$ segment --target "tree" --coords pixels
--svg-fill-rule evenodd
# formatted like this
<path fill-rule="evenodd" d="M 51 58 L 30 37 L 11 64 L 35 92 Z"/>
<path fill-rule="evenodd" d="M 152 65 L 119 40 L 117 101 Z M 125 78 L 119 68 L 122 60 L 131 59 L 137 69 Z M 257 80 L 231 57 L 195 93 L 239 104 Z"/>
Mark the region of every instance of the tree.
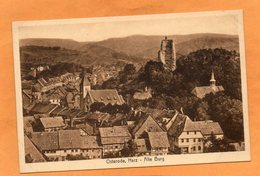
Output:
<path fill-rule="evenodd" d="M 240 64 L 238 56 L 236 52 L 229 51 L 224 49 L 216 48 L 214 49 L 203 49 L 192 52 L 185 56 L 180 57 L 177 61 L 177 68 L 175 72 L 183 75 L 186 84 L 190 83 L 200 85 L 208 85 L 209 83 L 211 73 L 213 68 L 217 80 L 217 84 L 221 85 L 225 88 L 226 94 L 234 98 L 241 100 L 241 81 Z"/>
<path fill-rule="evenodd" d="M 135 156 L 136 150 L 137 152 L 137 147 L 133 140 L 130 140 L 124 144 L 124 148 L 122 149 L 121 153 L 123 157 L 130 157 Z"/>
<path fill-rule="evenodd" d="M 131 75 L 135 73 L 136 71 L 136 69 L 134 65 L 132 64 L 126 64 L 123 71 L 126 75 L 127 74 Z"/>
<path fill-rule="evenodd" d="M 237 99 L 233 99 L 230 97 L 222 93 L 219 94 L 206 96 L 208 100 L 209 106 L 210 107 L 208 112 L 210 116 L 211 116 L 213 121 L 219 122 L 219 123 L 223 130 L 226 137 L 233 140 L 238 141 L 242 141 L 244 140 L 243 121 L 242 102 L 241 101 Z"/>
<path fill-rule="evenodd" d="M 199 99 L 197 97 L 193 96 L 189 96 L 181 97 L 177 96 L 175 97 L 167 97 L 166 100 L 166 105 L 167 105 L 169 109 L 176 109 L 178 110 L 183 109 L 184 114 L 188 115 L 193 121 L 195 119 L 193 119 L 196 113 L 195 108 L 195 106 L 197 102 Z"/>
<path fill-rule="evenodd" d="M 208 105 L 207 101 L 203 100 L 204 101 L 200 101 L 195 105 L 196 113 L 196 120 L 209 120 L 210 116 L 208 114 L 209 105 Z"/>
<path fill-rule="evenodd" d="M 223 152 L 228 151 L 230 150 L 229 145 L 226 139 L 215 138 L 217 137 L 213 134 L 211 134 L 211 136 L 207 139 L 204 141 L 204 147 L 205 145 L 204 152 L 208 153 L 209 152 Z"/>

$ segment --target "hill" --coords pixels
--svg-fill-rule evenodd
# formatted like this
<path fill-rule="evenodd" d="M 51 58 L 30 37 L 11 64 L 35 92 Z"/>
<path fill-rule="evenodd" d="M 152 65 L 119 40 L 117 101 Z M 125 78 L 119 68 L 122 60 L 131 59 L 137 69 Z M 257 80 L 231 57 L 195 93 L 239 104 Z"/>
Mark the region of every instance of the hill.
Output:
<path fill-rule="evenodd" d="M 157 54 L 160 47 L 160 43 L 164 36 L 156 36 L 135 35 L 121 38 L 111 38 L 106 40 L 94 42 L 79 42 L 68 39 L 24 39 L 20 40 L 20 43 L 22 58 L 33 58 L 38 59 L 43 57 L 52 59 L 64 62 L 73 62 L 90 65 L 94 64 L 114 62 L 118 61 L 143 63 L 148 60 L 157 58 Z M 239 51 L 239 43 L 238 36 L 218 34 L 208 34 L 175 35 L 168 36 L 169 39 L 173 39 L 176 46 L 177 55 L 186 55 L 191 52 L 201 49 L 210 48 L 220 48 Z M 49 47 L 58 47 L 61 49 L 53 52 L 53 50 L 49 52 L 45 49 Z M 36 47 L 47 47 L 44 49 L 36 49 Z M 33 51 L 29 46 L 34 47 Z"/>
<path fill-rule="evenodd" d="M 96 45 L 87 45 L 84 51 L 80 51 L 58 47 L 34 46 L 24 46 L 20 48 L 21 58 L 21 63 L 31 63 L 44 64 L 48 64 L 52 65 L 60 62 L 67 63 L 75 63 L 87 66 L 90 66 L 94 64 L 100 65 L 103 64 L 111 64 L 119 62 L 123 62 L 128 63 L 137 62 L 142 59 L 133 56 L 129 56 L 123 53 L 119 53 L 111 49 Z"/>

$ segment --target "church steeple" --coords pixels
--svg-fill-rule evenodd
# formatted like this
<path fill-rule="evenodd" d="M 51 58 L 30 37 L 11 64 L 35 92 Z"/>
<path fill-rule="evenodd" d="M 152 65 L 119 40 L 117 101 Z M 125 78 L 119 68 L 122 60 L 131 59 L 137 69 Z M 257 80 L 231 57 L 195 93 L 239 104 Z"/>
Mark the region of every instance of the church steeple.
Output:
<path fill-rule="evenodd" d="M 213 70 L 212 70 L 210 82 L 210 86 L 214 89 L 216 85 L 216 82 Z"/>

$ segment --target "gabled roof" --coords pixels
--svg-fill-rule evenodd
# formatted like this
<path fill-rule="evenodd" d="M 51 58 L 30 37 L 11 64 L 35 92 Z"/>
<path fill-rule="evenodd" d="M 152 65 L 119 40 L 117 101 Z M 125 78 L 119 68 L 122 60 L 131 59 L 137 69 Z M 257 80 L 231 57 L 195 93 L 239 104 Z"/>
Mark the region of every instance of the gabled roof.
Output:
<path fill-rule="evenodd" d="M 179 113 L 176 111 L 175 115 L 171 118 L 165 126 L 166 130 L 168 131 L 173 124 L 175 120 Z"/>
<path fill-rule="evenodd" d="M 49 114 L 55 115 L 59 115 L 63 113 L 61 112 L 68 110 L 68 108 L 66 107 L 60 107 L 62 106 L 58 107 Z"/>
<path fill-rule="evenodd" d="M 183 132 L 186 131 L 186 132 L 193 131 L 200 131 L 199 129 L 192 121 L 188 116 L 182 114 L 178 114 L 168 131 L 168 134 L 172 136 L 177 137 Z"/>
<path fill-rule="evenodd" d="M 27 97 L 31 99 L 32 97 L 32 93 L 31 89 L 23 89 L 22 92 L 23 94 L 27 96 Z"/>
<path fill-rule="evenodd" d="M 224 91 L 224 90 L 223 86 L 214 86 L 214 90 L 211 86 L 203 86 L 201 87 L 195 87 L 192 91 L 192 93 L 198 97 L 198 98 L 202 98 L 205 97 L 206 94 L 214 93 L 222 91 Z"/>
<path fill-rule="evenodd" d="M 32 107 L 31 111 L 36 112 L 40 114 L 46 114 L 50 113 L 55 109 L 59 106 L 58 105 L 52 104 L 46 104 L 39 103 L 35 104 L 33 108 Z"/>
<path fill-rule="evenodd" d="M 40 151 L 49 150 L 57 150 L 59 149 L 58 138 L 58 133 L 56 132 L 35 132 L 31 133 L 32 137 L 31 136 L 31 141 L 37 146 Z"/>
<path fill-rule="evenodd" d="M 64 127 L 65 125 L 63 118 L 60 116 L 56 116 L 58 117 L 52 117 L 40 118 L 40 120 L 44 128 L 51 128 L 60 127 Z"/>
<path fill-rule="evenodd" d="M 105 122 L 112 124 L 116 124 L 117 122 L 121 122 L 121 121 L 126 119 L 127 118 L 125 114 L 118 113 L 116 114 L 111 115 L 111 114 L 99 112 L 92 112 L 94 113 L 90 112 L 92 113 L 87 113 L 87 114 L 86 118 L 90 120 L 94 120 L 100 122 L 102 121 Z"/>
<path fill-rule="evenodd" d="M 121 95 L 119 95 L 116 89 L 106 89 L 102 90 L 92 90 L 88 91 L 88 93 L 92 102 L 92 103 L 97 102 L 104 102 L 102 103 L 107 104 L 111 103 L 112 105 L 116 104 L 121 105 L 125 103 Z"/>
<path fill-rule="evenodd" d="M 90 149 L 101 148 L 103 147 L 99 145 L 97 141 L 98 141 L 96 136 L 84 136 L 80 137 L 81 139 L 81 148 L 84 149 Z"/>
<path fill-rule="evenodd" d="M 195 124 L 200 130 L 203 135 L 209 135 L 214 134 L 216 135 L 223 134 L 222 128 L 220 126 L 218 122 L 206 121 L 196 121 L 194 122 Z"/>
<path fill-rule="evenodd" d="M 170 146 L 167 134 L 166 132 L 148 132 L 148 136 L 150 144 L 152 148 L 168 147 L 170 147 Z"/>
<path fill-rule="evenodd" d="M 180 114 L 178 114 L 168 131 L 168 134 L 172 136 L 177 137 L 183 132 L 196 131 L 200 131 L 203 136 L 212 134 L 212 133 L 216 135 L 219 134 L 223 134 L 223 132 L 218 122 L 206 121 L 192 121 L 188 116 Z"/>
<path fill-rule="evenodd" d="M 129 137 L 131 136 L 128 130 L 127 126 L 115 126 L 111 127 L 103 127 L 99 128 L 100 136 L 101 138 L 105 137 L 103 138 L 110 137 Z"/>
<path fill-rule="evenodd" d="M 146 107 L 142 107 L 137 110 L 139 110 L 146 113 L 151 115 L 154 119 L 158 121 L 162 120 L 162 118 L 171 118 L 176 114 L 176 110 L 161 109 L 149 108 Z"/>
<path fill-rule="evenodd" d="M 76 124 L 75 127 L 84 131 L 85 132 L 89 135 L 93 135 L 94 133 L 94 127 L 87 123 L 83 124 Z"/>
<path fill-rule="evenodd" d="M 81 142 L 79 138 L 80 138 L 80 131 L 78 130 L 60 130 L 59 132 L 58 130 L 59 142 L 59 148 L 62 149 L 79 148 L 81 148 Z"/>
<path fill-rule="evenodd" d="M 97 137 L 95 136 L 81 136 L 79 130 L 59 130 L 61 131 L 51 132 L 33 132 L 32 135 L 32 142 L 37 146 L 39 150 L 43 151 L 48 150 L 54 150 L 75 149 L 87 149 L 102 148 L 98 143 Z"/>
<path fill-rule="evenodd" d="M 53 99 L 60 99 L 66 96 L 66 90 L 62 87 L 57 87 L 57 88 L 52 91 L 52 92 L 48 94 L 48 98 Z"/>
<path fill-rule="evenodd" d="M 160 132 L 164 131 L 160 125 L 153 119 L 153 117 L 148 114 L 145 117 L 141 118 L 140 119 L 137 123 L 135 127 L 133 129 L 131 133 L 134 135 L 137 133 L 143 132 L 145 131 L 149 132 L 147 131 L 154 132 Z"/>
<path fill-rule="evenodd" d="M 44 162 L 46 161 L 42 154 L 41 153 L 32 142 L 25 134 L 24 139 L 25 155 L 26 156 L 30 156 L 30 159 L 33 161 L 31 161 L 32 163 L 39 162 Z"/>

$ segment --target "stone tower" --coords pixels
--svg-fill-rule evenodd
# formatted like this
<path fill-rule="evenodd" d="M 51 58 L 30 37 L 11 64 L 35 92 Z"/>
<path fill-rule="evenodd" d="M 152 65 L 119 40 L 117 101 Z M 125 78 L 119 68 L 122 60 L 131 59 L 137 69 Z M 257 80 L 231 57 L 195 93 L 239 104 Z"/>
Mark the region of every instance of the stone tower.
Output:
<path fill-rule="evenodd" d="M 174 41 L 166 38 L 168 37 L 165 37 L 165 39 L 161 41 L 161 45 L 160 49 L 158 53 L 158 58 L 160 62 L 162 62 L 165 68 L 170 70 L 173 71 L 176 69 L 176 55 L 175 46 L 173 42 Z"/>

